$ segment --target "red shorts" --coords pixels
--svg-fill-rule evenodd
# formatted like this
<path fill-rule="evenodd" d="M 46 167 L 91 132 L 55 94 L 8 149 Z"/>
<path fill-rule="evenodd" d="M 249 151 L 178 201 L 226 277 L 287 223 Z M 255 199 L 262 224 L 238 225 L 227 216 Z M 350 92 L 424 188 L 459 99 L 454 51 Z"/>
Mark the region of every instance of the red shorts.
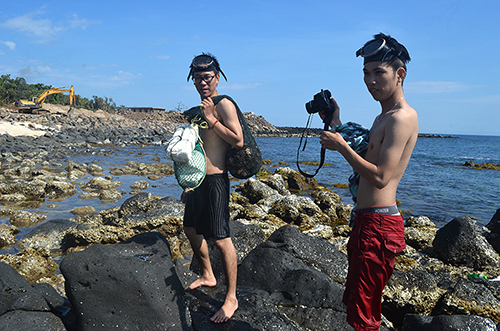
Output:
<path fill-rule="evenodd" d="M 343 300 L 347 307 L 347 322 L 357 330 L 379 330 L 381 323 L 381 310 L 382 292 L 394 269 L 394 259 L 397 253 L 401 252 L 406 247 L 404 239 L 404 223 L 401 215 L 391 215 L 356 212 L 351 236 L 347 246 L 349 263 L 348 275 Z"/>

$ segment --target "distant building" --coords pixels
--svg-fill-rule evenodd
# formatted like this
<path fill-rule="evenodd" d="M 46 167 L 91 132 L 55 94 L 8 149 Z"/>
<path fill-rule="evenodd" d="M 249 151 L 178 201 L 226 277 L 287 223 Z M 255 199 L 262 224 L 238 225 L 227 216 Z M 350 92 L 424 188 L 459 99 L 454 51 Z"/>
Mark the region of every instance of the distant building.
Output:
<path fill-rule="evenodd" d="M 165 108 L 153 107 L 128 107 L 129 110 L 135 112 L 155 113 L 159 113 L 164 112 L 168 109 Z"/>

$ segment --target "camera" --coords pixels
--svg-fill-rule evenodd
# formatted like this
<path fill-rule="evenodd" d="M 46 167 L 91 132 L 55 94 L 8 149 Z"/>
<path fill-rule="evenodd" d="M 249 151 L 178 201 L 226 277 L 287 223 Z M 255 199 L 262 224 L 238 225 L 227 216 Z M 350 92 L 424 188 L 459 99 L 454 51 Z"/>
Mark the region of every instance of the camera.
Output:
<path fill-rule="evenodd" d="M 313 99 L 305 104 L 306 110 L 309 114 L 312 114 L 320 112 L 333 113 L 334 109 L 333 103 L 331 99 L 331 94 L 329 90 L 320 90 L 322 91 L 314 95 Z"/>

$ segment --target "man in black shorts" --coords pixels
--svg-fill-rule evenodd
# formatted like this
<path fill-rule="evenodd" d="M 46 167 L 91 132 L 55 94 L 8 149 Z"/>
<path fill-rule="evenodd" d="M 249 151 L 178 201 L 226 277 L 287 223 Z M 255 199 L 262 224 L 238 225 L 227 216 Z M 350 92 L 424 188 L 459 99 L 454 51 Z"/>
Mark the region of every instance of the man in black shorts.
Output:
<path fill-rule="evenodd" d="M 236 296 L 237 268 L 237 255 L 229 233 L 229 182 L 226 164 L 226 151 L 230 145 L 240 148 L 243 146 L 243 136 L 241 127 L 234 104 L 229 99 L 223 99 L 215 106 L 211 98 L 218 95 L 217 86 L 222 72 L 216 59 L 213 55 L 204 53 L 194 58 L 191 64 L 188 81 L 191 77 L 201 98 L 201 105 L 204 119 L 209 126 L 205 129 L 200 129 L 200 134 L 206 154 L 207 168 L 206 176 L 202 184 L 191 193 L 183 192 L 180 200 L 186 203 L 184 219 L 184 230 L 191 244 L 195 255 L 201 266 L 202 275 L 187 288 L 192 289 L 202 286 L 216 287 L 216 279 L 213 273 L 210 261 L 207 240 L 212 239 L 217 247 L 221 251 L 222 261 L 226 275 L 227 290 L 225 300 L 220 310 L 212 316 L 211 321 L 217 323 L 225 322 L 230 319 L 239 306 Z"/>

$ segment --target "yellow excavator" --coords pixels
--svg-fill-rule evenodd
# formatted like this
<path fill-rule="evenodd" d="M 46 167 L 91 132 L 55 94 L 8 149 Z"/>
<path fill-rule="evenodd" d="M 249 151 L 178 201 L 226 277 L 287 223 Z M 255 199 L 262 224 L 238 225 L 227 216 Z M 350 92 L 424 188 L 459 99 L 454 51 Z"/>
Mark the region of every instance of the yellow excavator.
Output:
<path fill-rule="evenodd" d="M 70 92 L 70 110 L 74 104 L 74 89 L 72 85 L 70 89 L 66 89 L 63 85 L 63 87 L 50 88 L 41 93 L 38 97 L 34 98 L 31 100 L 20 100 L 16 101 L 15 106 L 20 108 L 22 108 L 18 111 L 28 113 L 37 113 L 40 111 L 47 96 L 51 94 Z"/>

